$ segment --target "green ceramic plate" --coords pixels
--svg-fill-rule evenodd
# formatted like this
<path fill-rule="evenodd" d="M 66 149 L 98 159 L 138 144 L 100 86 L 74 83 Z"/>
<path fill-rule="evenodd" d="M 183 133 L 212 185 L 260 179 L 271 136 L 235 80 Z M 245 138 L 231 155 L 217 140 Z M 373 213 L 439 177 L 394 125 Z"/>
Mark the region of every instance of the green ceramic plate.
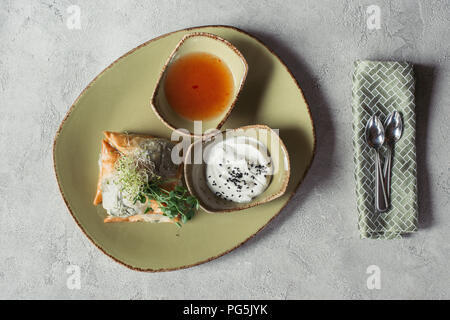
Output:
<path fill-rule="evenodd" d="M 177 31 L 149 41 L 119 58 L 90 83 L 71 107 L 57 133 L 54 144 L 54 165 L 58 183 L 65 202 L 78 225 L 94 244 L 113 259 L 133 269 L 144 271 L 160 271 L 173 270 L 192 266 L 211 260 L 225 254 L 238 247 L 254 235 L 279 213 L 301 182 L 313 158 L 315 147 L 314 126 L 306 103 L 298 84 L 282 61 L 258 40 L 242 31 L 235 28 L 222 26 L 208 26 Z M 231 42 L 245 57 L 249 66 L 248 76 L 242 92 L 236 105 L 223 128 L 234 128 L 251 124 L 265 124 L 280 131 L 280 135 L 287 147 L 291 163 L 291 176 L 285 195 L 271 202 L 241 211 L 219 214 L 210 214 L 201 211 L 188 223 L 179 229 L 173 224 L 126 223 L 103 224 L 105 213 L 101 206 L 95 207 L 92 202 L 95 193 L 98 171 L 98 159 L 103 130 L 145 133 L 169 138 L 171 132 L 156 116 L 149 105 L 156 82 L 165 62 L 176 45 L 186 33 L 200 31 L 215 34 Z"/>

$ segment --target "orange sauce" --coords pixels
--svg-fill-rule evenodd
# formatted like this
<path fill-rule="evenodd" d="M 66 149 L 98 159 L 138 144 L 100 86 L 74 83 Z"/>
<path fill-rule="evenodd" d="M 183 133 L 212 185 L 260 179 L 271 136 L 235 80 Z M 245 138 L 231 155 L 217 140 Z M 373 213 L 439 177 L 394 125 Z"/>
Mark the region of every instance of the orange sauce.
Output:
<path fill-rule="evenodd" d="M 233 95 L 234 89 L 234 83 L 232 75 L 228 67 L 221 59 L 214 55 L 202 52 L 188 54 L 180 58 L 172 63 L 168 68 L 165 83 L 165 95 L 172 109 L 185 118 L 192 120 L 205 120 L 213 118 L 221 114 L 228 106 Z"/>

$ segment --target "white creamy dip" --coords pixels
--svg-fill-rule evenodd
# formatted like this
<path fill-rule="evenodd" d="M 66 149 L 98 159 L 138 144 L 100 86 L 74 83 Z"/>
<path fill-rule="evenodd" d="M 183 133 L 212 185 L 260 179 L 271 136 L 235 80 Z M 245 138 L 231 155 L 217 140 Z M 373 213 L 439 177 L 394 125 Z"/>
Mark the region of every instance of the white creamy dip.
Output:
<path fill-rule="evenodd" d="M 222 141 L 214 143 L 205 150 L 206 172 L 207 183 L 209 187 L 218 197 L 235 202 L 242 203 L 250 202 L 255 197 L 263 193 L 268 186 L 271 180 L 273 172 L 273 167 L 271 159 L 266 147 L 255 138 L 241 136 L 237 137 L 228 138 Z"/>

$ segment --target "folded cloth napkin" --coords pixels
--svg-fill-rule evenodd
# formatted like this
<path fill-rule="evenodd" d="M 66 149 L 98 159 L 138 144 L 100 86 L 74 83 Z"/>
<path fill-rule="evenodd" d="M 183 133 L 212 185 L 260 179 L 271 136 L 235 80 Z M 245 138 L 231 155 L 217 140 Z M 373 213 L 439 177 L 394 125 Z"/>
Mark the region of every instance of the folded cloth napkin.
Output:
<path fill-rule="evenodd" d="M 406 62 L 364 61 L 356 61 L 353 77 L 352 100 L 353 126 L 353 140 L 357 202 L 359 216 L 358 222 L 361 238 L 378 238 L 387 239 L 400 238 L 402 234 L 413 232 L 417 230 L 418 220 L 416 164 L 415 127 L 414 78 L 412 65 Z M 377 115 L 383 123 L 389 114 L 396 110 L 401 113 L 404 128 L 402 138 L 395 144 L 391 181 L 391 207 L 387 212 L 381 213 L 376 212 L 374 202 L 375 178 L 374 151 L 366 144 L 365 135 L 365 127 L 371 116 Z M 385 150 L 381 150 L 384 155 Z"/>

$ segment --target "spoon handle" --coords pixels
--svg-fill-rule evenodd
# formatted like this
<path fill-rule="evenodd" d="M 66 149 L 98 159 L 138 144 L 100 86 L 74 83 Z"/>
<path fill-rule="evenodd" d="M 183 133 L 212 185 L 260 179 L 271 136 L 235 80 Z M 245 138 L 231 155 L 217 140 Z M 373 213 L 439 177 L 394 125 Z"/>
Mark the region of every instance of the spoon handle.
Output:
<path fill-rule="evenodd" d="M 383 212 L 387 211 L 388 207 L 387 202 L 388 204 L 385 186 L 384 179 L 382 172 L 380 157 L 380 155 L 378 151 L 376 151 L 376 162 L 375 164 L 376 168 L 375 192 L 375 202 L 376 208 L 378 212 Z"/>
<path fill-rule="evenodd" d="M 389 202 L 390 200 L 391 178 L 392 162 L 392 151 L 391 147 L 388 147 L 387 150 L 386 158 L 385 162 L 384 171 L 383 173 L 386 184 L 386 194 Z"/>

